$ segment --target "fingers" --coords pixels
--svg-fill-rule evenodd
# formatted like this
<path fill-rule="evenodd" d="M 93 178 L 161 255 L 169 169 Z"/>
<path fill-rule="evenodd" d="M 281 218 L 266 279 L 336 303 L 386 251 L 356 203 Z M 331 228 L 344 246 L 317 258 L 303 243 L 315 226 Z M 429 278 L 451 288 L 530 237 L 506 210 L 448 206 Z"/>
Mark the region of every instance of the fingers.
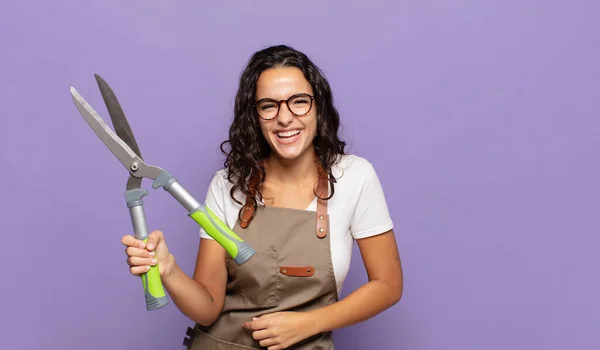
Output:
<path fill-rule="evenodd" d="M 146 258 L 154 256 L 155 252 L 149 252 L 145 249 L 142 249 L 134 247 L 126 247 L 125 252 L 128 256 L 131 256 L 142 257 Z"/>
<path fill-rule="evenodd" d="M 253 319 L 260 320 L 265 320 L 271 318 L 280 316 L 280 313 L 278 312 L 273 312 L 275 313 L 270 313 L 264 314 L 258 317 L 256 317 Z"/>
<path fill-rule="evenodd" d="M 150 270 L 150 266 L 149 265 L 145 265 L 143 266 L 135 266 L 130 268 L 130 273 L 133 275 L 138 276 L 142 274 L 146 273 Z"/>
<path fill-rule="evenodd" d="M 255 340 L 262 341 L 266 341 L 271 338 L 271 339 L 275 337 L 274 331 L 271 329 L 262 329 L 264 330 L 260 330 L 252 332 L 252 335 Z M 261 341 L 261 345 L 265 346 L 269 346 L 268 345 L 264 345 Z M 268 344 L 271 345 L 273 344 Z"/>
<path fill-rule="evenodd" d="M 127 246 L 125 250 L 126 255 L 129 257 L 143 258 L 150 259 L 154 258 L 155 254 L 154 252 L 150 252 L 145 249 L 139 248 L 134 247 L 136 246 Z"/>
<path fill-rule="evenodd" d="M 279 344 L 276 334 L 275 329 L 271 328 L 264 328 L 267 327 L 260 324 L 256 325 L 256 320 L 248 329 L 259 329 L 252 332 L 253 338 L 258 341 L 262 347 L 266 347 Z"/>
<path fill-rule="evenodd" d="M 268 338 L 270 339 L 266 339 L 259 341 L 259 344 L 263 347 L 267 347 L 275 345 L 278 345 L 279 343 L 276 339 L 272 338 Z"/>
<path fill-rule="evenodd" d="M 164 241 L 164 237 L 162 232 L 157 230 L 149 234 L 147 242 L 147 247 L 145 248 L 149 251 L 153 251 L 156 247 L 156 246 Z"/>
<path fill-rule="evenodd" d="M 253 317 L 251 321 L 243 323 L 243 327 L 252 331 L 252 337 L 259 342 L 260 346 L 270 349 L 284 349 L 277 326 L 273 324 L 272 317 L 277 316 L 277 312 L 273 314 L 270 314 L 259 317 Z"/>
<path fill-rule="evenodd" d="M 155 266 L 157 263 L 156 259 L 150 258 L 128 257 L 127 262 L 130 267 L 130 272 L 135 275 L 147 272 L 150 270 L 151 266 Z"/>
<path fill-rule="evenodd" d="M 149 271 L 151 266 L 157 265 L 157 261 L 154 256 L 154 252 L 149 252 L 143 249 L 128 247 L 126 250 L 128 256 L 127 259 L 127 263 L 130 267 L 130 273 L 135 275 L 142 274 Z"/>
<path fill-rule="evenodd" d="M 137 239 L 131 235 L 126 235 L 122 237 L 122 244 L 129 247 L 137 247 L 141 249 L 146 249 L 152 252 L 156 247 L 156 246 L 164 241 L 164 236 L 162 232 L 157 230 L 149 234 L 146 244 L 141 240 Z"/>
<path fill-rule="evenodd" d="M 270 329 L 265 329 L 253 332 L 253 338 L 258 341 L 261 347 L 268 347 L 268 349 L 282 349 L 281 339 L 277 334 L 276 329 L 268 328 Z"/>
<path fill-rule="evenodd" d="M 157 261 L 154 257 L 145 258 L 132 256 L 127 257 L 127 262 L 130 267 L 141 266 L 152 266 L 156 265 Z"/>
<path fill-rule="evenodd" d="M 122 244 L 126 246 L 127 247 L 136 247 L 142 249 L 144 249 L 146 246 L 144 242 L 135 238 L 134 236 L 130 235 L 126 235 L 122 237 Z"/>
<path fill-rule="evenodd" d="M 266 329 L 268 325 L 267 324 L 265 321 L 253 319 L 253 321 L 243 323 L 243 327 L 250 330 L 261 330 Z"/>
<path fill-rule="evenodd" d="M 130 273 L 134 275 L 142 274 L 148 272 L 152 266 L 156 265 L 157 263 L 154 250 L 159 243 L 164 239 L 161 231 L 153 231 L 148 237 L 147 244 L 131 235 L 126 235 L 122 237 L 122 244 L 125 245 L 125 252 L 127 256 L 127 263 L 130 267 Z"/>

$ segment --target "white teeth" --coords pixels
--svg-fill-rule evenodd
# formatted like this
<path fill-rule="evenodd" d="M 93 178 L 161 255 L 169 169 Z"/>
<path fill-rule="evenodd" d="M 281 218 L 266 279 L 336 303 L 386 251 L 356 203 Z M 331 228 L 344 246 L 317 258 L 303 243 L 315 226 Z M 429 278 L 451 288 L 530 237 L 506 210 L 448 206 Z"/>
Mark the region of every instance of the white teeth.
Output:
<path fill-rule="evenodd" d="M 276 134 L 280 137 L 289 137 L 294 136 L 300 133 L 300 131 L 298 130 L 295 130 L 291 131 L 283 132 L 279 132 Z"/>

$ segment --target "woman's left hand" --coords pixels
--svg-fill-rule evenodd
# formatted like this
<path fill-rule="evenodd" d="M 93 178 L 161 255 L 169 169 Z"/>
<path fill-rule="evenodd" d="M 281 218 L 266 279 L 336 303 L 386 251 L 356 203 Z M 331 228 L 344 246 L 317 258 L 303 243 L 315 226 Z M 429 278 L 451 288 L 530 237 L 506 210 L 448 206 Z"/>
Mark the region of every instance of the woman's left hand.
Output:
<path fill-rule="evenodd" d="M 308 314 L 300 312 L 278 312 L 270 314 L 266 314 L 252 320 L 243 324 L 243 327 L 253 331 L 253 338 L 259 341 L 260 345 L 270 350 L 277 350 L 284 349 L 305 339 L 317 333 L 315 322 L 307 316 Z"/>

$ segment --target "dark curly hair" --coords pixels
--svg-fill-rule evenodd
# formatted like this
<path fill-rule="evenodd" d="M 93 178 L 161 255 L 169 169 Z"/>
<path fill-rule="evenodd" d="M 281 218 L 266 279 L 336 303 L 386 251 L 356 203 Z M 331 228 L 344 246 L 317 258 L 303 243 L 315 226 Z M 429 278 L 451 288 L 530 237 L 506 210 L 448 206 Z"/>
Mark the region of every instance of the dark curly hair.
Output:
<path fill-rule="evenodd" d="M 238 191 L 251 198 L 256 206 L 256 196 L 262 202 L 261 186 L 265 178 L 265 170 L 261 162 L 270 155 L 271 149 L 261 133 L 257 113 L 254 107 L 257 81 L 261 73 L 268 69 L 278 67 L 295 67 L 299 68 L 312 87 L 314 92 L 317 105 L 317 134 L 313 142 L 318 160 L 322 170 L 328 174 L 331 191 L 329 196 L 320 198 L 327 200 L 333 196 L 335 179 L 332 175 L 331 167 L 345 151 L 346 143 L 338 138 L 338 130 L 340 126 L 340 119 L 339 114 L 333 104 L 333 98 L 330 86 L 324 74 L 305 54 L 285 45 L 278 45 L 266 48 L 255 53 L 250 59 L 240 78 L 238 90 L 235 98 L 234 117 L 230 127 L 228 140 L 221 143 L 220 149 L 226 157 L 224 165 L 227 169 L 227 178 L 234 185 L 230 192 L 231 198 L 238 203 L 243 204 L 235 198 L 234 193 Z M 224 148 L 229 143 L 229 152 Z"/>

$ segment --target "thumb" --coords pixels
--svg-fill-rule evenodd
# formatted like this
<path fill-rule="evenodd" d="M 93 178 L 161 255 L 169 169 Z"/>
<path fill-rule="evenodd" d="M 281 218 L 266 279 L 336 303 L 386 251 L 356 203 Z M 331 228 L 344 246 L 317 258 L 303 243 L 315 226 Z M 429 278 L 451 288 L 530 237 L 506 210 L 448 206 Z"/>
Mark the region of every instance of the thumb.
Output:
<path fill-rule="evenodd" d="M 154 251 L 158 245 L 164 241 L 164 237 L 163 233 L 159 230 L 155 230 L 157 231 L 153 231 L 148 237 L 148 240 L 146 246 L 148 251 Z"/>

